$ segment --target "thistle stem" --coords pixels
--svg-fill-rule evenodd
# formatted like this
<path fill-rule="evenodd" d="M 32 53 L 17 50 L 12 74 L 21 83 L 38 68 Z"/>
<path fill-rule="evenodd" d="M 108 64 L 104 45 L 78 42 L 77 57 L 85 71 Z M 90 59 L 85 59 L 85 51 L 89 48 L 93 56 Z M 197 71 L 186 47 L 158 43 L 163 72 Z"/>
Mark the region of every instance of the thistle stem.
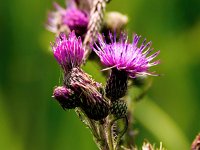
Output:
<path fill-rule="evenodd" d="M 97 140 L 98 140 L 99 142 L 100 138 L 98 134 L 97 129 L 93 120 L 89 119 L 82 109 L 81 108 L 77 108 L 76 111 L 77 114 L 84 124 L 88 126 L 91 131 L 93 135 L 96 139 Z M 82 116 L 83 114 L 84 118 L 83 120 Z"/>
<path fill-rule="evenodd" d="M 99 124 L 99 134 L 102 140 L 101 144 L 102 148 L 102 150 L 108 150 L 109 149 L 108 146 L 106 139 L 105 125 L 106 124 Z"/>
<path fill-rule="evenodd" d="M 123 130 L 120 132 L 116 141 L 116 144 L 115 149 L 117 149 L 117 145 L 118 146 L 121 139 L 123 135 L 124 135 L 128 128 L 128 121 L 127 116 L 124 117 L 120 119 L 124 119 L 125 124 Z"/>
<path fill-rule="evenodd" d="M 76 111 L 77 114 L 83 123 L 87 125 L 90 130 L 91 131 L 94 138 L 94 140 L 100 150 L 111 150 L 107 147 L 109 147 L 106 140 L 105 124 L 106 123 L 100 124 L 102 123 L 98 123 L 91 119 L 87 117 L 87 116 L 81 108 L 77 108 Z"/>
<path fill-rule="evenodd" d="M 114 150 L 113 139 L 112 134 L 112 130 L 111 130 L 113 123 L 113 121 L 112 121 L 108 123 L 107 132 L 107 141 L 109 149 L 110 150 Z"/>

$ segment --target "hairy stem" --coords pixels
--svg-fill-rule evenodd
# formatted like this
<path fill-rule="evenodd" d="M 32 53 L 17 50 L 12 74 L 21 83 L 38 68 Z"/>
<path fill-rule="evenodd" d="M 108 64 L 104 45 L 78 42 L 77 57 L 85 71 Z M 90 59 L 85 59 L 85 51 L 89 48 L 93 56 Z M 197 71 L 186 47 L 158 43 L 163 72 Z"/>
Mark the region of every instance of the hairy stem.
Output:
<path fill-rule="evenodd" d="M 83 123 L 87 126 L 88 126 L 88 127 L 91 131 L 96 140 L 99 141 L 100 139 L 99 135 L 97 131 L 97 128 L 94 121 L 87 117 L 87 116 L 81 108 L 77 108 L 76 111 L 77 114 Z"/>
<path fill-rule="evenodd" d="M 109 120 L 107 128 L 107 141 L 109 148 L 109 150 L 114 150 L 113 137 L 112 130 L 112 126 L 114 122 L 113 120 L 111 121 Z"/>
<path fill-rule="evenodd" d="M 106 135 L 105 128 L 106 124 L 105 123 L 103 124 L 99 124 L 99 134 L 102 140 L 102 149 L 100 150 L 108 150 L 109 149 L 106 139 Z"/>
<path fill-rule="evenodd" d="M 98 122 L 91 119 L 87 117 L 87 116 L 81 108 L 77 108 L 76 111 L 77 114 L 81 120 L 90 130 L 93 136 L 94 140 L 96 144 L 100 150 L 110 150 L 106 140 L 107 139 L 106 136 L 106 132 L 105 127 L 106 129 L 106 124 L 104 121 L 103 123 L 100 121 Z"/>
<path fill-rule="evenodd" d="M 117 148 L 122 137 L 124 135 L 128 128 L 128 121 L 127 116 L 124 117 L 120 119 L 124 119 L 124 124 L 125 122 L 123 130 L 120 132 L 117 138 L 116 143 L 115 149 L 117 149 Z"/>

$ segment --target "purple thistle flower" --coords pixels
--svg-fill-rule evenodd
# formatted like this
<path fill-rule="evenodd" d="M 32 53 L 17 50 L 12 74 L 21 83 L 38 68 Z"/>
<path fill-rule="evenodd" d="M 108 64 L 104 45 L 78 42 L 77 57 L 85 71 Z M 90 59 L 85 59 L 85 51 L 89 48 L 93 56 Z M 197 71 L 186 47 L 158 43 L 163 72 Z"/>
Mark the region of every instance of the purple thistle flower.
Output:
<path fill-rule="evenodd" d="M 83 11 L 76 7 L 76 5 L 74 1 L 71 1 L 66 9 L 62 8 L 61 6 L 56 3 L 54 3 L 54 6 L 56 10 L 57 11 L 51 12 L 48 14 L 48 18 L 47 29 L 52 32 L 56 33 L 65 32 L 68 34 L 69 32 L 74 30 L 76 34 L 76 35 L 81 36 L 86 33 L 88 23 L 89 21 L 89 14 L 84 11 Z"/>
<path fill-rule="evenodd" d="M 64 24 L 68 25 L 68 26 L 72 32 L 72 30 L 75 30 L 78 35 L 82 35 L 81 34 L 86 32 L 88 23 L 88 16 L 86 15 L 87 14 L 81 11 L 76 8 L 69 8 L 71 9 L 67 9 L 65 14 L 62 19 Z"/>
<path fill-rule="evenodd" d="M 142 36 L 135 35 L 133 39 L 133 42 L 131 43 L 128 42 L 128 37 L 127 35 L 123 33 L 120 37 L 119 42 L 117 42 L 116 35 L 113 36 L 110 32 L 109 36 L 110 36 L 111 43 L 106 43 L 105 39 L 100 34 L 98 38 L 100 47 L 96 43 L 96 47 L 94 48 L 93 49 L 100 58 L 101 62 L 108 68 L 105 69 L 115 68 L 120 71 L 125 71 L 131 78 L 135 78 L 136 76 L 145 75 L 157 75 L 153 73 L 155 72 L 149 72 L 149 68 L 156 65 L 160 63 L 159 59 L 158 61 L 150 62 L 159 54 L 160 50 L 150 56 L 146 56 L 154 49 L 149 48 L 151 47 L 151 42 L 146 43 L 145 45 L 146 41 L 145 39 L 139 47 L 138 45 L 139 41 L 141 37 Z"/>
<path fill-rule="evenodd" d="M 82 42 L 80 37 L 77 38 L 74 32 L 70 32 L 68 39 L 64 33 L 61 33 L 59 37 L 57 38 L 55 43 L 52 47 L 53 52 L 54 56 L 64 71 L 65 75 L 66 74 L 70 72 L 72 68 L 76 67 L 80 67 L 80 66 L 82 62 L 84 53 L 84 49 L 82 46 Z"/>

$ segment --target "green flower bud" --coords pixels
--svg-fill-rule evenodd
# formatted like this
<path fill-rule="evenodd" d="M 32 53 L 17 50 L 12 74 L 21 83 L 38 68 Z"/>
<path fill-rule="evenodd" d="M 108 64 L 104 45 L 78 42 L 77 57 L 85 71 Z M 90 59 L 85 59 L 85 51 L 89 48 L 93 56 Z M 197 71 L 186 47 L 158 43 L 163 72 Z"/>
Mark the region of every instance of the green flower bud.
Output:
<path fill-rule="evenodd" d="M 124 117 L 127 113 L 127 107 L 126 103 L 122 100 L 118 100 L 120 101 L 116 101 L 112 102 L 110 110 L 111 114 L 113 114 L 116 118 L 120 118 Z"/>

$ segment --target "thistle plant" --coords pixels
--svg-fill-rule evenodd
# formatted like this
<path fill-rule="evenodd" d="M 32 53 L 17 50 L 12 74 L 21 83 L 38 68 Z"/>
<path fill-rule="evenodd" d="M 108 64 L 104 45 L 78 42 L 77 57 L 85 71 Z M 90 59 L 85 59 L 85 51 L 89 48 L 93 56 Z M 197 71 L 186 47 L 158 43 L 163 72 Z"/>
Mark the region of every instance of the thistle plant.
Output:
<path fill-rule="evenodd" d="M 103 150 L 132 149 L 137 149 L 133 142 L 129 143 L 127 139 L 134 141 L 134 140 L 127 132 L 135 131 L 132 127 L 134 122 L 132 120 L 134 116 L 130 109 L 130 105 L 127 101 L 129 87 L 137 82 L 131 82 L 129 81 L 142 80 L 150 76 L 159 76 L 154 72 L 150 72 L 150 67 L 157 65 L 161 62 L 155 59 L 160 51 L 153 52 L 152 43 L 145 40 L 141 41 L 141 37 L 135 34 L 131 43 L 124 29 L 128 21 L 127 17 L 117 12 L 110 13 L 105 19 L 104 15 L 106 6 L 109 2 L 109 0 L 68 0 L 66 9 L 55 3 L 54 6 L 56 10 L 49 13 L 47 25 L 47 29 L 52 32 L 55 33 L 56 39 L 52 46 L 52 51 L 56 60 L 62 69 L 63 73 L 63 80 L 62 85 L 56 86 L 53 92 L 53 96 L 58 102 L 64 110 L 73 109 L 82 122 L 89 128 L 92 134 L 93 138 L 99 149 Z M 90 57 L 91 52 L 99 58 L 94 61 L 101 61 L 103 69 L 101 70 L 109 72 L 107 79 L 106 85 L 97 82 L 90 75 L 85 72 L 82 68 Z M 148 143 L 144 143 L 141 149 L 150 150 L 155 149 Z M 144 96 L 147 90 L 145 92 L 138 96 L 138 100 Z M 109 23 L 114 20 L 114 23 Z M 163 149 L 161 145 L 160 150 Z"/>

